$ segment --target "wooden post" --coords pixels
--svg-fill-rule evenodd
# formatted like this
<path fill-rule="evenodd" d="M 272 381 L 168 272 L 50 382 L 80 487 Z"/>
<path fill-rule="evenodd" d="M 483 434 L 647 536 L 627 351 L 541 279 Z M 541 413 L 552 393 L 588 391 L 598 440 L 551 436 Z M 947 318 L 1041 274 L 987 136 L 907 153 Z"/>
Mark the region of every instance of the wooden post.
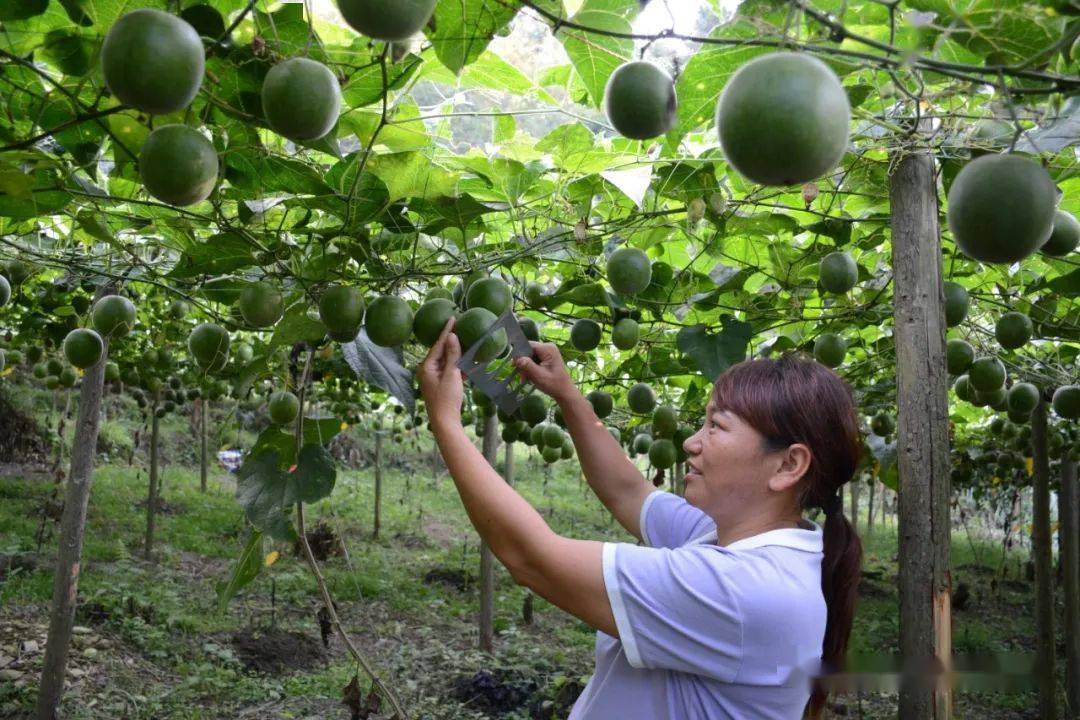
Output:
<path fill-rule="evenodd" d="M 381 454 L 383 431 L 376 429 L 375 434 L 374 475 L 374 515 L 372 539 L 378 538 L 381 524 L 381 503 L 382 487 Z"/>
<path fill-rule="evenodd" d="M 894 336 L 897 358 L 897 396 L 898 406 L 897 451 L 900 488 L 898 514 L 899 534 L 900 646 L 904 662 L 913 668 L 951 669 L 950 482 L 945 345 L 944 297 L 939 229 L 939 211 L 934 160 L 929 153 L 913 153 L 894 157 L 895 168 L 889 179 L 894 289 Z M 907 720 L 947 720 L 952 717 L 951 694 L 945 682 L 927 684 L 904 682 L 900 691 L 899 716 Z"/>
<path fill-rule="evenodd" d="M 151 425 L 150 454 L 149 485 L 146 510 L 146 529 L 144 547 L 144 555 L 146 560 L 152 560 L 152 551 L 156 519 L 156 508 L 159 489 L 159 460 L 158 456 L 159 432 L 158 399 L 156 393 L 151 408 L 152 416 Z"/>
<path fill-rule="evenodd" d="M 868 534 L 872 533 L 873 529 L 875 497 L 877 482 L 875 477 L 871 476 L 869 486 L 869 493 L 867 519 L 867 525 L 866 529 Z"/>
<path fill-rule="evenodd" d="M 60 527 L 47 641 L 36 709 L 37 720 L 58 720 L 64 689 L 66 666 L 73 626 L 81 567 L 81 555 L 99 426 L 105 369 L 108 353 L 107 339 L 101 359 L 83 374 L 78 417 Z"/>
<path fill-rule="evenodd" d="M 488 545 L 481 540 L 480 561 L 480 606 L 479 629 L 479 648 L 489 653 L 494 651 L 494 557 Z M 496 414 L 485 417 L 484 434 L 482 440 L 482 452 L 486 460 L 494 467 L 499 440 L 498 420 Z"/>
<path fill-rule="evenodd" d="M 1059 521 L 1061 525 L 1061 555 L 1065 616 L 1064 638 L 1066 646 L 1065 659 L 1066 663 L 1065 684 L 1068 716 L 1070 720 L 1080 720 L 1080 486 L 1078 482 L 1077 463 L 1063 457 L 1060 467 Z"/>
<path fill-rule="evenodd" d="M 1036 659 L 1035 672 L 1037 677 L 1039 694 L 1039 720 L 1057 720 L 1055 669 L 1053 574 L 1050 522 L 1049 460 L 1047 449 L 1047 405 L 1045 399 L 1041 399 L 1031 418 L 1032 433 L 1031 437 L 1034 479 L 1032 499 L 1032 516 L 1031 551 L 1035 572 Z"/>
<path fill-rule="evenodd" d="M 200 397 L 199 402 L 200 424 L 200 491 L 206 494 L 208 487 L 208 416 L 209 410 L 207 397 Z"/>

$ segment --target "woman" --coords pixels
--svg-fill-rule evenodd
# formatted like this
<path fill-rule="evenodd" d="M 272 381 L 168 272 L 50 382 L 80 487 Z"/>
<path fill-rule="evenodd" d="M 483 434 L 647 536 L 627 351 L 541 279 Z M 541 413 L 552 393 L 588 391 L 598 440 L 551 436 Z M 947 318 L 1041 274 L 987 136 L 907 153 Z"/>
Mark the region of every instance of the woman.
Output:
<path fill-rule="evenodd" d="M 533 343 L 537 361 L 522 357 L 514 361 L 519 372 L 559 404 L 588 482 L 611 513 L 642 545 L 578 540 L 556 535 L 537 511 L 498 476 L 469 439 L 462 425 L 463 378 L 456 366 L 461 350 L 450 321 L 420 368 L 420 384 L 437 442 L 473 525 L 516 582 L 597 629 L 595 673 L 570 713 L 570 720 L 704 720 L 764 718 L 792 720 L 819 716 L 826 697 L 811 681 L 823 668 L 838 667 L 848 643 L 861 565 L 861 542 L 842 513 L 839 490 L 854 474 L 861 450 L 855 411 L 848 384 L 823 365 L 793 356 L 747 361 L 731 367 L 716 380 L 703 427 L 683 444 L 688 456 L 684 498 L 654 489 L 614 440 L 570 378 L 555 345 Z M 804 509 L 824 508 L 824 529 L 802 517 Z"/>

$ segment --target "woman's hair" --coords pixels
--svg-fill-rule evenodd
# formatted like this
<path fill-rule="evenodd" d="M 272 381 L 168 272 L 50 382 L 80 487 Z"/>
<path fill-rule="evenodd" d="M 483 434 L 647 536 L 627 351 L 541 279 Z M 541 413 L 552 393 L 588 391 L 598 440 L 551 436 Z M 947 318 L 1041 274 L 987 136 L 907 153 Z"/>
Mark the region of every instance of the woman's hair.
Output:
<path fill-rule="evenodd" d="M 822 652 L 822 673 L 840 669 L 850 637 L 862 565 L 862 544 L 856 532 L 837 505 L 837 496 L 843 485 L 853 478 L 862 453 L 862 447 L 855 405 L 850 386 L 834 372 L 822 364 L 800 354 L 786 353 L 777 358 L 747 360 L 733 366 L 721 374 L 714 385 L 713 400 L 716 408 L 734 413 L 764 436 L 767 449 L 778 450 L 796 443 L 805 444 L 811 451 L 811 462 L 798 487 L 800 508 L 826 507 L 823 536 L 822 589 L 827 608 L 827 621 Z M 816 682 L 807 710 L 810 718 L 818 718 L 825 704 L 826 693 Z"/>

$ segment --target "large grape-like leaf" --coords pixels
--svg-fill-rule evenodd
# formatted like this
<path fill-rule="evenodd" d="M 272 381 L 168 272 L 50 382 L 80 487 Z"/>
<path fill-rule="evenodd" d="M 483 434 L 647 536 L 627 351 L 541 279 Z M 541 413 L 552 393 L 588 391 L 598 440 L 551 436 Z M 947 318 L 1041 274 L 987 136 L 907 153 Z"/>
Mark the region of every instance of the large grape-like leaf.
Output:
<path fill-rule="evenodd" d="M 403 365 L 403 356 L 400 348 L 389 348 L 376 345 L 367 336 L 366 329 L 362 328 L 355 340 L 342 344 L 343 355 L 358 377 L 367 382 L 386 391 L 398 399 L 411 414 L 415 407 L 415 392 L 413 388 L 413 375 Z"/>
<path fill-rule="evenodd" d="M 488 45 L 493 36 L 507 26 L 517 12 L 513 4 L 496 0 L 453 0 L 437 3 L 434 15 L 434 31 L 427 34 L 440 61 L 454 73 L 459 73 L 463 68 L 476 60 Z"/>
<path fill-rule="evenodd" d="M 602 104 L 605 86 L 610 75 L 618 66 L 631 59 L 633 40 L 607 36 L 565 27 L 557 33 L 568 55 L 588 91 L 592 104 L 598 107 Z M 638 9 L 637 0 L 586 0 L 570 20 L 580 25 L 612 32 L 631 33 L 631 19 Z"/>

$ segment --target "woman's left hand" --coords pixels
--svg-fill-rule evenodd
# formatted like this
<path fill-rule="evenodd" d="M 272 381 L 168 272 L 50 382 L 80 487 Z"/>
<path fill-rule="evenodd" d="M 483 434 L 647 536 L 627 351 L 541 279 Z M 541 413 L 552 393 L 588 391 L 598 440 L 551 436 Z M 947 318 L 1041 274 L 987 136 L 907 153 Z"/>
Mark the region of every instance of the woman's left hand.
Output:
<path fill-rule="evenodd" d="M 424 399 L 429 418 L 433 425 L 454 422 L 460 423 L 464 393 L 463 373 L 456 365 L 461 356 L 461 348 L 457 337 L 452 331 L 455 321 L 451 318 L 419 368 L 418 372 L 421 392 Z"/>

